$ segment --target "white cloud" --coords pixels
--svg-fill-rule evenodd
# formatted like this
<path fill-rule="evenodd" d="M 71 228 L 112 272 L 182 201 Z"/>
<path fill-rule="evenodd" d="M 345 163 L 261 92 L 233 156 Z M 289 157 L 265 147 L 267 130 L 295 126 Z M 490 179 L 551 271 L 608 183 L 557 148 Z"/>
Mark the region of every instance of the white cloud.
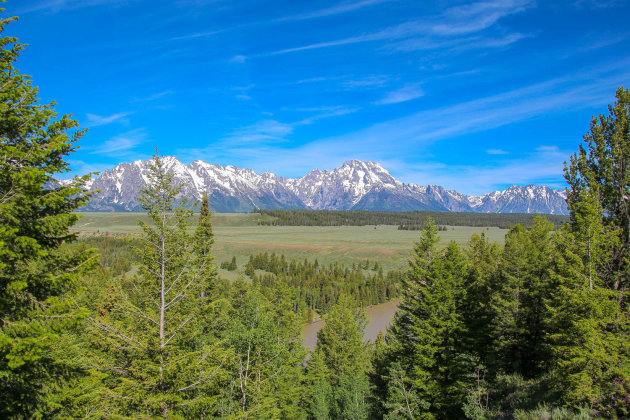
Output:
<path fill-rule="evenodd" d="M 414 167 L 408 167 L 402 177 L 405 182 L 422 183 L 432 183 L 467 194 L 478 195 L 497 190 L 503 189 L 510 185 L 516 185 L 539 184 L 561 189 L 565 184 L 562 178 L 564 160 L 568 159 L 570 152 L 566 151 L 557 150 L 553 151 L 536 151 L 528 153 L 522 153 L 518 159 L 505 160 L 496 166 L 446 165 L 439 163 L 431 163 Z"/>
<path fill-rule="evenodd" d="M 357 1 L 348 1 L 342 2 L 334 6 L 302 14 L 289 16 L 277 19 L 275 22 L 303 20 L 337 15 L 349 12 L 373 5 L 390 1 L 388 0 L 361 0 Z"/>
<path fill-rule="evenodd" d="M 376 76 L 368 76 L 363 78 L 357 79 L 348 80 L 343 83 L 345 87 L 354 88 L 379 87 L 387 83 L 388 79 L 387 77 L 382 75 Z"/>
<path fill-rule="evenodd" d="M 114 166 L 110 163 L 101 163 L 91 162 L 89 163 L 82 160 L 73 159 L 69 159 L 71 171 L 66 173 L 61 174 L 58 179 L 70 179 L 77 175 L 84 175 L 90 173 L 97 172 L 101 172 Z"/>
<path fill-rule="evenodd" d="M 552 146 L 542 145 L 534 149 L 538 152 L 551 153 L 557 153 L 559 149 L 557 146 Z"/>
<path fill-rule="evenodd" d="M 282 123 L 275 120 L 263 120 L 254 124 L 237 130 L 230 134 L 227 138 L 232 145 L 234 142 L 243 143 L 259 142 L 266 143 L 272 142 L 285 141 L 284 137 L 285 137 L 293 132 L 293 125 Z"/>
<path fill-rule="evenodd" d="M 106 116 L 101 116 L 94 114 L 89 113 L 86 115 L 87 119 L 87 125 L 94 127 L 94 126 L 98 126 L 110 124 L 115 122 L 126 123 L 129 121 L 125 118 L 133 113 L 129 112 L 122 112 L 124 113 L 119 113 Z"/>
<path fill-rule="evenodd" d="M 450 8 L 445 11 L 445 18 L 440 22 L 436 23 L 431 26 L 431 31 L 442 36 L 467 34 L 481 31 L 493 25 L 500 19 L 506 16 L 520 12 L 524 10 L 533 3 L 531 0 L 496 0 L 494 1 L 483 1 Z"/>
<path fill-rule="evenodd" d="M 355 158 L 385 162 L 400 161 L 398 171 L 393 174 L 405 182 L 439 184 L 468 194 L 484 193 L 496 187 L 499 180 L 522 184 L 542 181 L 552 186 L 561 187 L 562 164 L 569 154 L 552 146 L 542 145 L 530 153 L 510 154 L 513 159 L 502 159 L 495 167 L 461 166 L 450 166 L 446 169 L 417 169 L 414 163 L 433 158 L 427 154 L 427 147 L 437 141 L 448 143 L 451 138 L 504 126 L 559 110 L 570 111 L 608 104 L 619 80 L 630 79 L 627 62 L 617 62 L 612 65 L 601 64 L 595 68 L 517 89 L 439 108 L 422 111 L 404 117 L 383 121 L 357 131 L 300 145 L 249 142 L 216 144 L 202 151 L 180 151 L 189 155 L 222 156 L 228 163 L 236 155 L 244 166 L 257 170 L 272 170 L 283 175 L 291 176 L 302 175 L 314 167 L 331 167 L 345 160 Z M 283 124 L 285 133 L 291 130 Z M 406 151 L 401 158 L 401 149 Z"/>
<path fill-rule="evenodd" d="M 165 97 L 173 94 L 175 93 L 171 90 L 166 90 L 161 92 L 160 92 L 144 97 L 139 98 L 135 98 L 134 97 L 133 102 L 143 102 L 154 101 Z"/>
<path fill-rule="evenodd" d="M 244 63 L 247 59 L 247 57 L 243 55 L 236 55 L 230 59 L 231 62 L 240 63 Z"/>
<path fill-rule="evenodd" d="M 186 35 L 179 36 L 171 38 L 169 39 L 172 41 L 186 40 L 198 38 L 202 38 L 215 35 L 220 33 L 230 31 L 228 30 L 237 29 L 235 28 L 225 28 L 227 29 L 216 30 L 201 32 L 194 33 Z"/>
<path fill-rule="evenodd" d="M 120 5 L 134 1 L 132 0 L 43 0 L 22 9 L 18 9 L 15 13 L 19 15 L 36 12 L 59 12 L 63 10 L 67 10 L 106 5 L 111 5 L 115 6 Z"/>
<path fill-rule="evenodd" d="M 294 124 L 296 125 L 308 125 L 322 119 L 328 118 L 345 115 L 359 111 L 361 109 L 358 107 L 345 107 L 342 106 L 338 107 L 328 107 L 328 109 L 321 109 L 321 111 L 326 111 L 304 119 Z"/>
<path fill-rule="evenodd" d="M 487 152 L 485 153 L 492 155 L 504 155 L 508 154 L 508 152 L 504 150 L 500 149 L 489 149 L 485 151 Z"/>
<path fill-rule="evenodd" d="M 94 149 L 91 153 L 94 154 L 100 154 L 118 156 L 124 156 L 133 151 L 135 147 L 146 141 L 146 133 L 143 128 L 137 129 L 122 133 L 104 142 L 99 146 Z"/>
<path fill-rule="evenodd" d="M 503 17 L 521 12 L 534 4 L 529 0 L 496 0 L 479 2 L 468 5 L 455 7 L 446 10 L 442 16 L 423 20 L 411 21 L 386 28 L 380 31 L 328 41 L 273 51 L 256 55 L 260 57 L 278 55 L 303 51 L 384 40 L 393 41 L 397 40 L 412 39 L 417 49 L 421 44 L 423 49 L 433 49 L 448 45 L 458 44 L 457 37 L 478 33 L 487 29 L 494 25 Z M 488 48 L 509 45 L 526 36 L 519 34 L 509 34 L 500 39 L 486 40 L 477 44 L 478 48 L 484 47 Z"/>
<path fill-rule="evenodd" d="M 406 84 L 403 88 L 393 91 L 389 92 L 384 98 L 374 103 L 380 105 L 390 104 L 394 104 L 408 101 L 422 97 L 424 93 L 419 84 Z"/>

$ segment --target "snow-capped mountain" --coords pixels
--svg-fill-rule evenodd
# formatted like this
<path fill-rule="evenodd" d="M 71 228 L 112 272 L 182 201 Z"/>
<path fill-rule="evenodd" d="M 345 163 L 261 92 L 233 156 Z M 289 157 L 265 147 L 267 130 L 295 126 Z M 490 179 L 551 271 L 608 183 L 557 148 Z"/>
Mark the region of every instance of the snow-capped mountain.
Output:
<path fill-rule="evenodd" d="M 174 182 L 183 185 L 181 195 L 199 200 L 204 191 L 208 192 L 212 209 L 219 212 L 233 212 L 250 211 L 257 208 L 272 209 L 386 210 L 395 211 L 421 210 L 512 213 L 538 213 L 567 214 L 565 192 L 544 187 L 531 185 L 523 187 L 513 186 L 504 191 L 496 191 L 480 196 L 469 196 L 435 185 L 423 186 L 403 183 L 397 180 L 385 169 L 377 163 L 352 160 L 331 171 L 314 170 L 300 178 L 284 178 L 268 172 L 260 174 L 248 169 L 212 164 L 197 160 L 186 166 L 175 158 L 169 156 L 162 158 L 165 168 L 174 175 Z M 91 191 L 99 191 L 84 210 L 94 211 L 127 211 L 142 210 L 137 197 L 147 184 L 151 161 L 139 161 L 122 163 L 91 180 L 87 187 Z"/>
<path fill-rule="evenodd" d="M 493 213 L 538 213 L 561 214 L 568 214 L 566 202 L 566 192 L 562 190 L 554 190 L 544 186 L 528 185 L 524 187 L 512 186 L 503 191 L 496 191 L 477 197 L 469 197 L 469 202 L 474 211 L 478 212 Z"/>
<path fill-rule="evenodd" d="M 182 185 L 181 195 L 200 200 L 203 191 L 207 191 L 214 211 L 223 212 L 245 212 L 257 208 L 279 209 L 284 208 L 304 208 L 303 202 L 284 186 L 282 179 L 268 172 L 258 174 L 249 169 L 241 169 L 231 165 L 225 166 L 211 164 L 197 160 L 186 166 L 174 157 L 168 156 L 163 158 L 165 169 L 173 174 L 175 183 Z M 90 188 L 91 191 L 100 190 L 86 207 L 86 210 L 105 211 L 132 211 L 141 209 L 141 205 L 137 198 L 147 184 L 151 161 L 138 161 L 130 163 L 123 163 L 110 170 L 105 171 L 95 179 Z"/>

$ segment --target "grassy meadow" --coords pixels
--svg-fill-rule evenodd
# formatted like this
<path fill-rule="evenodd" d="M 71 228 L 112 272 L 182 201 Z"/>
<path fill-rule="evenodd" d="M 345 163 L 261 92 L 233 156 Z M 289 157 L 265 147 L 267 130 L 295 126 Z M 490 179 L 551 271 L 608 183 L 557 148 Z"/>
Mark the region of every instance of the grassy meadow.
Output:
<path fill-rule="evenodd" d="M 217 213 L 212 218 L 215 235 L 214 253 L 218 264 L 229 259 L 234 255 L 240 267 L 245 264 L 250 255 L 266 251 L 285 255 L 290 259 L 318 259 L 320 263 L 327 264 L 336 260 L 347 265 L 363 260 L 378 261 L 386 270 L 404 267 L 411 253 L 413 244 L 419 237 L 420 232 L 400 230 L 395 226 L 384 225 L 374 226 L 349 226 L 329 227 L 307 226 L 261 226 L 257 223 L 270 217 L 254 213 Z M 144 213 L 98 213 L 84 212 L 79 222 L 75 225 L 75 229 L 86 235 L 106 235 L 125 236 L 139 233 L 138 219 L 148 220 Z M 474 233 L 484 232 L 490 240 L 502 243 L 507 230 L 494 227 L 484 228 L 477 227 L 449 226 L 447 231 L 440 231 L 441 241 L 445 244 L 451 240 L 464 245 Z M 232 273 L 226 273 L 221 274 L 227 277 Z"/>

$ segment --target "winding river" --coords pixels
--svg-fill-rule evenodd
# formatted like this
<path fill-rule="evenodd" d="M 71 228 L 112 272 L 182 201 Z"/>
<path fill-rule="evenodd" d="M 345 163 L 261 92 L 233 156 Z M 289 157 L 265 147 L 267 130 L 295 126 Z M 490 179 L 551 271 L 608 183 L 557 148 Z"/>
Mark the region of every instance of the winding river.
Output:
<path fill-rule="evenodd" d="M 364 337 L 366 341 L 374 341 L 380 331 L 384 332 L 391 322 L 395 313 L 398 309 L 399 299 L 395 299 L 388 302 L 376 305 L 370 306 L 365 309 L 368 320 L 368 325 L 364 332 Z M 302 327 L 303 341 L 303 345 L 312 351 L 315 347 L 317 339 L 317 332 L 326 324 L 322 319 L 314 322 L 306 324 Z"/>

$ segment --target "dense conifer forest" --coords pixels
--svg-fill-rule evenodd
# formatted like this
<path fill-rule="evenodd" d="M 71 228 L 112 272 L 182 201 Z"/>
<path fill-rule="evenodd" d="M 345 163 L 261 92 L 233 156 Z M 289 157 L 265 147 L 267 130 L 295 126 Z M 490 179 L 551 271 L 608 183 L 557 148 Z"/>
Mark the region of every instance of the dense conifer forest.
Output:
<path fill-rule="evenodd" d="M 259 284 L 265 289 L 272 287 L 278 282 L 285 283 L 293 297 L 295 311 L 305 315 L 306 319 L 311 320 L 313 311 L 323 314 L 328 312 L 339 300 L 342 295 L 349 296 L 357 305 L 362 307 L 385 302 L 399 296 L 401 283 L 405 273 L 400 271 L 394 270 L 384 274 L 381 266 L 377 263 L 372 264 L 367 260 L 354 264 L 351 269 L 337 263 L 326 266 L 320 266 L 317 260 L 298 262 L 294 260 L 288 261 L 284 255 L 262 253 L 251 257 L 245 268 L 245 272 L 251 276 L 254 284 Z M 256 275 L 256 269 L 266 271 Z"/>
<path fill-rule="evenodd" d="M 438 225 L 454 222 L 426 217 L 404 274 L 384 275 L 369 262 L 347 269 L 334 264 L 321 268 L 316 261 L 295 262 L 274 254 L 253 254 L 246 270 L 253 279 L 219 280 L 212 250 L 214 240 L 207 195 L 201 202 L 201 213 L 194 215 L 191 204 L 175 199 L 182 185 L 175 185 L 156 151 L 149 185 L 139 196 L 149 217 L 137 239 L 123 239 L 128 247 L 99 237 L 79 242 L 69 229 L 79 218 L 74 212 L 91 198 L 81 187 L 86 176 L 60 186 L 54 177 L 68 170 L 68 160 L 84 134 L 74 119 L 56 114 L 53 104 L 39 104 L 37 88 L 15 68 L 22 46 L 13 37 L 0 38 L 0 328 L 0 418 L 44 418 L 457 419 L 630 418 L 630 169 L 630 91 L 620 87 L 608 114 L 594 118 L 581 146 L 565 167 L 570 219 L 560 226 L 539 215 L 511 227 L 502 247 L 477 234 L 463 247 L 453 243 L 440 247 Z M 365 313 L 360 306 L 398 295 L 402 302 L 390 329 L 373 343 L 364 343 Z M 310 356 L 301 344 L 302 309 L 322 310 L 326 323 Z M 335 218 L 349 213 L 286 212 L 302 217 Z M 417 214 L 413 221 L 396 219 L 392 223 L 420 224 Z M 0 29 L 10 22 L 2 19 Z"/>
<path fill-rule="evenodd" d="M 505 213 L 492 214 L 465 212 L 445 212 L 423 211 L 401 212 L 371 211 L 356 210 L 350 211 L 316 210 L 255 210 L 258 213 L 276 218 L 269 221 L 265 220 L 258 223 L 262 225 L 293 226 L 355 226 L 378 225 L 399 225 L 401 229 L 407 229 L 411 230 L 422 225 L 430 218 L 439 225 L 484 227 L 495 227 L 508 229 L 517 224 L 527 227 L 531 226 L 535 217 L 535 214 Z M 568 216 L 556 215 L 546 215 L 547 219 L 557 227 L 569 220 Z"/>

